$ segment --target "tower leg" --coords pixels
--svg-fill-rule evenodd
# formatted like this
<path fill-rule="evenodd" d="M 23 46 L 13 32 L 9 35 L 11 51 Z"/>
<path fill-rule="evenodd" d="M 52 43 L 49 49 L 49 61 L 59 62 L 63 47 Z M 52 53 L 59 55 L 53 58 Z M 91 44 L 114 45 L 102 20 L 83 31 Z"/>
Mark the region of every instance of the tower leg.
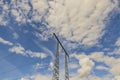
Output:
<path fill-rule="evenodd" d="M 65 80 L 69 80 L 69 76 L 68 69 L 68 58 L 66 54 L 65 57 Z"/>
<path fill-rule="evenodd" d="M 57 40 L 57 47 L 55 59 L 54 68 L 53 67 L 54 71 L 52 80 L 59 80 L 59 44 Z"/>

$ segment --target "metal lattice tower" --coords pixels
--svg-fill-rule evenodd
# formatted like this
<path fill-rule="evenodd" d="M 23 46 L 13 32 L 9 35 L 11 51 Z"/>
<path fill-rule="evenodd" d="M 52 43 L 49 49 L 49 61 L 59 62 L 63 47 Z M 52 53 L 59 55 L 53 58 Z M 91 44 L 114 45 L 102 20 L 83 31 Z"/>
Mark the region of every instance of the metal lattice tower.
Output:
<path fill-rule="evenodd" d="M 59 80 L 59 43 L 57 41 L 57 48 L 55 61 L 54 66 L 53 70 L 54 69 L 53 77 L 52 80 Z"/>
<path fill-rule="evenodd" d="M 61 46 L 65 54 L 65 80 L 69 80 L 69 76 L 68 67 L 68 62 L 69 56 L 67 52 L 66 51 L 58 38 L 54 32 L 53 34 L 55 37 L 57 41 L 57 49 L 55 59 L 54 68 L 53 69 L 54 71 L 52 80 L 59 80 L 59 46 Z"/>
<path fill-rule="evenodd" d="M 69 76 L 68 69 L 68 58 L 66 54 L 65 57 L 65 80 L 69 80 Z"/>

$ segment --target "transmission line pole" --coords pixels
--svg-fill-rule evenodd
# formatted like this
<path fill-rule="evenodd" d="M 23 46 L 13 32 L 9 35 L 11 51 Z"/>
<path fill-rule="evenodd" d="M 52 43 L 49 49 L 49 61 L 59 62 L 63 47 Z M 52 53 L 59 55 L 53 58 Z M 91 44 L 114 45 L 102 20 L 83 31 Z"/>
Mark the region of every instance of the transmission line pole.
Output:
<path fill-rule="evenodd" d="M 52 80 L 59 80 L 59 44 L 63 50 L 65 54 L 65 80 L 69 80 L 69 77 L 68 66 L 69 54 L 67 52 L 58 38 L 54 32 L 53 34 L 55 37 L 57 41 L 57 49 L 55 58 L 54 69 L 53 68 L 54 71 Z"/>
<path fill-rule="evenodd" d="M 53 69 L 54 71 L 53 75 L 53 79 L 51 80 L 59 80 L 59 44 L 57 40 L 57 45 L 56 54 L 55 61 Z"/>

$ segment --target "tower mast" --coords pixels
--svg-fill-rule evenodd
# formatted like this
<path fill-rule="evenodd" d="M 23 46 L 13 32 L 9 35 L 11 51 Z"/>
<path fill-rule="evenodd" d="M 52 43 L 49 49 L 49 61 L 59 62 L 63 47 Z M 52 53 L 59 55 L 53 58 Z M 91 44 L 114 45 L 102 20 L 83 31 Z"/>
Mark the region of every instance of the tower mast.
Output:
<path fill-rule="evenodd" d="M 52 80 L 59 80 L 59 44 L 57 40 L 57 47 L 56 52 L 55 61 L 53 69 L 54 71 Z"/>
<path fill-rule="evenodd" d="M 57 51 L 54 65 L 54 70 L 53 79 L 51 80 L 59 80 L 59 44 L 61 46 L 65 54 L 65 80 L 69 80 L 69 75 L 68 68 L 68 64 L 69 54 L 67 52 L 58 38 L 54 32 L 53 34 L 55 37 L 57 41 Z"/>

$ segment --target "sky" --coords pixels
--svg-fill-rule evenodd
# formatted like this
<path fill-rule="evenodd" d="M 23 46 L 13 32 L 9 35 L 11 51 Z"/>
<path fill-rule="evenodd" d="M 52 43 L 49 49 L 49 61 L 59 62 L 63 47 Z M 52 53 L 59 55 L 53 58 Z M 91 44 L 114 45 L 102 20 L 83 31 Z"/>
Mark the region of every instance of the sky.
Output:
<path fill-rule="evenodd" d="M 56 50 L 56 41 L 52 33 L 56 33 L 70 57 L 69 64 L 69 72 L 70 80 L 120 80 L 120 69 L 119 71 L 120 63 L 120 0 L 0 0 L 0 80 L 52 80 L 54 62 Z M 64 60 L 64 53 L 60 48 L 60 80 L 64 80 L 64 65 L 62 65 Z"/>

